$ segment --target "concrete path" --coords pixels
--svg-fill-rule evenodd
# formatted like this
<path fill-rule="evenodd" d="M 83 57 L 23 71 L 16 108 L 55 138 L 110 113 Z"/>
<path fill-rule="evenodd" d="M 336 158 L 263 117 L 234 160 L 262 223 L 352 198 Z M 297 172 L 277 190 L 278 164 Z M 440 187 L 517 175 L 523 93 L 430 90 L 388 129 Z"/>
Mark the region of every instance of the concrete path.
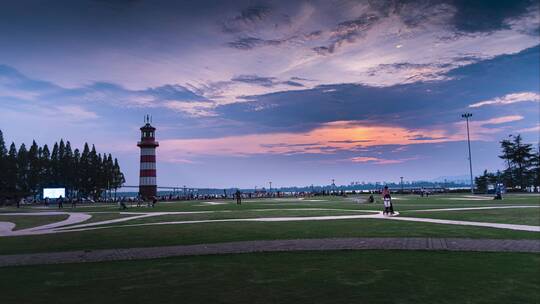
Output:
<path fill-rule="evenodd" d="M 0 255 L 0 267 L 28 265 L 91 262 L 150 259 L 180 256 L 270 252 L 306 251 L 353 250 L 419 250 L 452 251 L 508 252 L 517 252 L 540 253 L 540 240 L 512 240 L 478 239 L 438 238 L 329 238 L 323 239 L 272 240 L 268 241 L 251 241 L 207 244 L 138 248 L 93 250 L 89 251 L 75 251 L 31 254 Z"/>
<path fill-rule="evenodd" d="M 480 210 L 501 209 L 509 209 L 530 208 L 540 208 L 540 206 L 531 206 L 533 205 L 521 206 L 523 205 L 517 206 L 510 205 L 506 206 L 498 206 L 478 207 L 474 207 L 452 208 L 447 208 L 431 209 L 409 210 L 406 211 L 409 212 L 429 212 L 448 211 L 471 211 Z"/>
<path fill-rule="evenodd" d="M 230 210 L 214 211 L 163 212 L 142 212 L 138 213 L 128 212 L 119 212 L 119 214 L 128 214 L 133 216 L 90 223 L 81 223 L 92 217 L 87 213 L 51 212 L 27 213 L 11 213 L 8 215 L 49 215 L 66 214 L 70 217 L 63 221 L 46 225 L 21 230 L 13 231 L 13 224 L 8 222 L 0 222 L 0 237 L 5 236 L 15 236 L 44 234 L 102 229 L 109 229 L 127 227 L 162 225 L 197 224 L 206 223 L 231 222 L 273 222 L 306 221 L 346 220 L 359 219 L 373 219 L 396 220 L 439 224 L 472 226 L 535 232 L 540 232 L 540 226 L 495 223 L 424 218 L 406 217 L 399 216 L 399 212 L 396 212 L 395 216 L 385 216 L 379 211 L 370 210 L 318 208 L 295 208 L 293 209 L 254 209 L 246 211 L 274 211 L 297 210 L 307 211 L 310 210 L 337 210 L 345 212 L 356 212 L 369 213 L 371 214 L 353 215 L 319 216 L 269 217 L 241 218 L 206 220 L 193 220 L 157 222 L 118 225 L 118 223 L 126 222 L 137 219 L 167 215 L 179 215 L 230 212 Z M 449 208 L 445 209 L 432 209 L 428 211 L 483 210 L 489 209 L 512 208 L 537 208 L 537 206 L 494 206 L 490 207 Z"/>
<path fill-rule="evenodd" d="M 390 219 L 395 220 L 407 221 L 418 222 L 423 222 L 441 224 L 458 225 L 469 226 L 484 227 L 504 229 L 523 231 L 536 232 L 540 232 L 540 226 L 524 225 L 495 223 L 466 221 L 450 220 L 436 219 L 426 218 L 401 217 L 393 217 Z"/>

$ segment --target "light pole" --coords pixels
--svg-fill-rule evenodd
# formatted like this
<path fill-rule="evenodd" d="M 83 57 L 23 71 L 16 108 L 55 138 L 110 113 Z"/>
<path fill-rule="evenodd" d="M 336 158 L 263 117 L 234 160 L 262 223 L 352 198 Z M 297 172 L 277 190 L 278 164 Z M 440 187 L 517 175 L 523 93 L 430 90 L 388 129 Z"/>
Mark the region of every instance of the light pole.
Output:
<path fill-rule="evenodd" d="M 270 180 L 269 185 L 269 191 L 271 194 L 272 190 L 272 183 Z"/>
<path fill-rule="evenodd" d="M 332 179 L 332 183 L 331 188 L 334 195 L 335 193 L 336 188 L 335 183 L 335 179 Z"/>
<path fill-rule="evenodd" d="M 403 177 L 400 177 L 401 181 L 401 194 L 405 193 L 404 192 L 403 181 Z"/>
<path fill-rule="evenodd" d="M 472 164 L 471 149 L 470 142 L 469 123 L 469 118 L 473 116 L 472 115 L 471 113 L 464 113 L 461 117 L 466 119 L 467 134 L 468 146 L 468 152 L 469 158 L 468 156 L 469 161 L 470 177 L 470 181 L 471 193 L 474 194 L 474 185 L 473 181 Z"/>

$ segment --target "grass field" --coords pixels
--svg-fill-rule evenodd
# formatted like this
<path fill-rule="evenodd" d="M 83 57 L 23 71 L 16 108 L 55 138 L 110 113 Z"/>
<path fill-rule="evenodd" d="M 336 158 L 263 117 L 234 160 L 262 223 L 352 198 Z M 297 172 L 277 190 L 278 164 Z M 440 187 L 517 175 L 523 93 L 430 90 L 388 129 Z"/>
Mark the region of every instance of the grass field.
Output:
<path fill-rule="evenodd" d="M 150 302 L 177 303 L 179 298 L 186 303 L 494 303 L 540 303 L 540 258 L 539 254 L 509 253 L 369 250 L 365 251 L 341 251 L 241 254 L 181 257 L 150 260 L 8 267 L 0 268 L 5 284 L 0 284 L 0 303 L 70 303 L 79 301 L 83 295 L 85 303 L 146 303 Z M 540 232 L 496 228 L 374 218 L 382 208 L 381 203 L 371 204 L 360 203 L 364 198 L 317 197 L 310 199 L 275 199 L 245 200 L 241 206 L 229 201 L 206 202 L 202 201 L 159 203 L 155 208 L 133 207 L 121 213 L 115 205 L 82 206 L 60 210 L 72 214 L 91 214 L 91 219 L 71 224 L 67 227 L 89 224 L 95 226 L 79 228 L 85 230 L 33 235 L 0 237 L 0 254 L 13 254 L 194 244 L 224 243 L 232 241 L 360 237 L 409 237 L 507 239 L 540 239 Z M 464 195 L 443 195 L 424 198 L 416 196 L 395 196 L 394 205 L 401 217 L 540 226 L 540 196 L 509 195 L 502 202 Z M 9 215 L 14 212 L 59 211 L 54 208 L 45 209 L 26 206 L 20 209 L 0 207 L 0 222 L 14 222 L 17 230 L 48 224 L 66 219 L 68 214 L 43 216 Z M 335 216 L 367 216 L 363 218 L 272 222 L 227 221 L 221 220 Z M 510 207 L 506 209 L 445 210 L 443 209 Z M 155 224 L 178 221 L 197 221 L 189 223 Z"/>
<path fill-rule="evenodd" d="M 14 216 L 4 215 L 0 214 L 0 222 L 5 221 L 11 222 L 16 225 L 14 230 L 19 230 L 39 226 L 61 221 L 66 219 L 69 216 L 65 215 L 38 216 Z"/>
<path fill-rule="evenodd" d="M 347 219 L 326 221 L 256 222 L 220 222 L 174 225 L 138 226 L 122 226 L 172 221 L 211 220 L 241 218 L 340 215 L 354 215 L 371 214 L 360 210 L 381 210 L 381 204 L 358 204 L 355 199 L 335 197 L 324 197 L 315 201 L 292 199 L 267 199 L 248 202 L 238 205 L 229 200 L 226 204 L 208 205 L 198 201 L 159 204 L 154 208 L 130 208 L 126 211 L 140 213 L 165 212 L 210 212 L 207 213 L 163 215 L 104 225 L 109 228 L 76 232 L 12 237 L 0 237 L 0 254 L 5 254 L 112 248 L 144 247 L 170 245 L 210 243 L 234 241 L 337 237 L 456 237 L 512 239 L 540 239 L 540 233 L 481 227 L 414 222 L 388 221 L 377 219 Z M 540 196 L 523 196 L 509 197 L 501 202 L 486 200 L 455 200 L 463 196 L 434 196 L 428 199 L 415 196 L 405 196 L 394 199 L 395 209 L 404 216 L 428 218 L 478 221 L 535 225 L 540 221 Z M 119 213 L 117 206 L 97 206 L 88 208 L 64 209 L 69 212 L 83 212 L 93 216 L 85 223 L 93 223 L 105 220 L 129 217 Z M 514 206 L 532 206 L 536 208 L 424 212 L 416 212 L 415 210 L 496 206 Z M 3 220 L 24 221 L 34 221 L 35 226 L 46 220 L 38 216 L 11 216 L 4 212 L 0 216 Z"/>
<path fill-rule="evenodd" d="M 0 287 L 0 299 L 4 299 L 3 303 L 73 303 L 81 301 L 85 303 L 204 303 L 537 303 L 540 292 L 540 277 L 536 268 L 531 266 L 540 265 L 540 256 L 530 254 L 370 251 L 340 251 L 321 253 L 308 252 L 187 257 L 142 261 L 104 262 L 100 263 L 2 268 L 2 277 L 9 278 Z"/>

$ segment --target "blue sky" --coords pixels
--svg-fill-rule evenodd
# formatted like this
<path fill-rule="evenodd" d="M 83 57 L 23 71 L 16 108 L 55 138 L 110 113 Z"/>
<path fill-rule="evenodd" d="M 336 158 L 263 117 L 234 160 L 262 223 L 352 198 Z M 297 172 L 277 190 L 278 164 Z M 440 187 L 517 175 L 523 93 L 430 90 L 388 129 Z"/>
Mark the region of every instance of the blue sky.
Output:
<path fill-rule="evenodd" d="M 261 187 L 273 180 L 273 186 L 328 184 L 333 177 L 339 185 L 357 181 L 387 181 L 433 179 L 442 176 L 463 176 L 468 170 L 464 125 L 460 114 L 473 112 L 471 123 L 474 173 L 502 168 L 497 142 L 511 134 L 522 134 L 528 143 L 538 143 L 540 107 L 540 8 L 537 1 L 379 1 L 182 1 L 22 1 L 5 4 L 0 12 L 0 124 L 7 141 L 30 143 L 33 138 L 42 145 L 64 138 L 79 148 L 86 141 L 118 157 L 130 185 L 138 184 L 138 152 L 136 144 L 145 113 L 152 115 L 158 138 L 158 184 L 203 187 Z"/>

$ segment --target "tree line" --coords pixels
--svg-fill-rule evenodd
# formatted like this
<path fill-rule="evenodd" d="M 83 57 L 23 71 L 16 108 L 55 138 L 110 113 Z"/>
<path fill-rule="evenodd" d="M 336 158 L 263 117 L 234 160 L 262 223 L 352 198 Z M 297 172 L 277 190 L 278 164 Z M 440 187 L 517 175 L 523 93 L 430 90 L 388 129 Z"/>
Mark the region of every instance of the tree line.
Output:
<path fill-rule="evenodd" d="M 525 143 L 520 135 L 511 135 L 506 139 L 500 141 L 501 149 L 501 155 L 498 156 L 505 162 L 505 170 L 493 172 L 484 171 L 482 175 L 475 178 L 477 189 L 483 192 L 487 192 L 489 184 L 495 184 L 500 183 L 504 184 L 507 188 L 524 190 L 527 186 L 540 186 L 540 145 L 536 147 L 536 152 L 533 145 Z"/>
<path fill-rule="evenodd" d="M 55 142 L 51 151 L 48 145 L 40 146 L 34 141 L 28 149 L 24 143 L 17 149 L 13 141 L 7 149 L 2 133 L 0 129 L 0 201 L 19 199 L 23 197 L 37 197 L 43 188 L 55 187 L 66 188 L 66 195 L 70 197 L 87 197 L 98 198 L 107 190 L 119 189 L 125 181 L 117 159 L 110 154 L 101 154 L 97 152 L 93 144 L 91 149 L 86 142 L 81 152 L 78 148 L 73 150 L 69 141 L 60 140 L 60 142 Z"/>

